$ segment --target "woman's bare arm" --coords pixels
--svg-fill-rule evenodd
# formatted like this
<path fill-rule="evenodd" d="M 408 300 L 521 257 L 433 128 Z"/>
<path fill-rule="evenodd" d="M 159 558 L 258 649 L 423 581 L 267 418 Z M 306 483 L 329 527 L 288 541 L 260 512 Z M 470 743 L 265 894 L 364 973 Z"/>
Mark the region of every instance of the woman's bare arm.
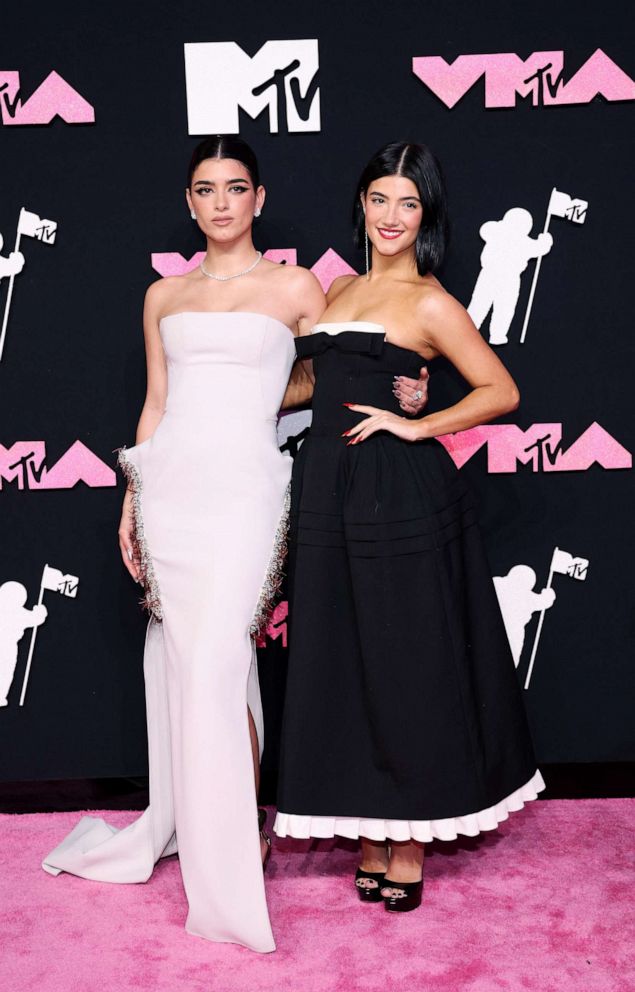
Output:
<path fill-rule="evenodd" d="M 167 394 L 167 371 L 165 357 L 159 331 L 159 320 L 162 306 L 165 307 L 166 282 L 162 280 L 151 285 L 146 294 L 144 305 L 143 319 L 147 372 L 146 396 L 139 420 L 136 433 L 136 443 L 139 444 L 146 440 L 154 433 L 164 413 Z M 135 581 L 139 582 L 139 563 L 135 560 L 133 534 L 134 529 L 133 496 L 131 489 L 127 487 L 124 498 L 118 533 L 119 545 L 123 563 Z"/>
<path fill-rule="evenodd" d="M 291 290 L 299 301 L 298 328 L 300 336 L 309 334 L 324 312 L 326 305 L 326 299 L 318 281 L 312 273 L 305 269 L 297 268 L 293 273 Z M 303 406 L 309 403 L 313 395 L 314 381 L 311 361 L 297 361 L 293 367 L 290 379 L 282 402 L 281 409 Z"/>
<path fill-rule="evenodd" d="M 167 394 L 167 367 L 159 330 L 159 321 L 162 307 L 165 307 L 166 287 L 164 280 L 160 280 L 149 287 L 146 293 L 143 315 L 143 325 L 145 345 L 147 377 L 146 395 L 137 427 L 136 440 L 137 445 L 148 439 L 155 431 L 164 413 Z"/>
<path fill-rule="evenodd" d="M 443 410 L 428 415 L 417 421 L 422 428 L 422 437 L 433 437 L 466 430 L 517 409 L 520 399 L 519 391 L 512 377 L 495 353 L 485 342 L 464 307 L 450 295 L 441 290 L 428 296 L 422 307 L 424 322 L 426 343 L 450 361 L 472 388 L 471 392 L 457 403 Z"/>

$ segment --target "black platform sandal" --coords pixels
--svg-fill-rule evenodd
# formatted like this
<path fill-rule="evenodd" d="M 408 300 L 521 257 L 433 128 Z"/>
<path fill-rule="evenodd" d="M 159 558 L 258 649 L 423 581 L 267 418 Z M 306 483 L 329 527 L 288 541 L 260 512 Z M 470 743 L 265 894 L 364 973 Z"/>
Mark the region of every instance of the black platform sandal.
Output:
<path fill-rule="evenodd" d="M 267 815 L 266 808 L 258 807 L 258 821 L 260 837 L 264 840 L 267 846 L 267 850 L 263 862 L 263 873 L 266 869 L 271 855 L 272 843 L 271 838 L 265 830 Z"/>
<path fill-rule="evenodd" d="M 382 888 L 388 888 L 393 890 L 393 894 L 389 896 L 381 896 L 384 902 L 384 908 L 389 912 L 408 912 L 417 908 L 421 905 L 423 889 L 423 879 L 416 882 L 393 882 L 385 876 Z"/>
<path fill-rule="evenodd" d="M 382 901 L 381 889 L 384 884 L 385 876 L 383 872 L 374 873 L 357 868 L 355 882 L 359 899 L 363 902 L 377 903 Z M 363 884 L 359 884 L 364 880 L 372 880 L 377 885 L 369 887 Z"/>

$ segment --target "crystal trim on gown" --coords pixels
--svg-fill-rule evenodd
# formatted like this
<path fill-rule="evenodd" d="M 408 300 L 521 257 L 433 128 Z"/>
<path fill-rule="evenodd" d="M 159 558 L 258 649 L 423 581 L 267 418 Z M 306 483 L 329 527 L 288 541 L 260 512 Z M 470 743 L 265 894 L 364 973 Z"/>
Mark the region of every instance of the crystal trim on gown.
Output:
<path fill-rule="evenodd" d="M 271 557 L 267 569 L 254 615 L 250 624 L 249 631 L 250 635 L 255 638 L 264 631 L 269 620 L 281 589 L 287 552 L 287 543 L 289 523 L 290 499 L 290 483 L 284 495 L 283 508 L 274 539 Z"/>
<path fill-rule="evenodd" d="M 129 490 L 132 495 L 132 506 L 133 528 L 132 538 L 133 548 L 133 560 L 137 562 L 139 571 L 139 579 L 144 590 L 144 596 L 140 603 L 156 621 L 162 621 L 160 590 L 155 574 L 150 551 L 145 536 L 142 509 L 142 478 L 135 464 L 127 457 L 126 448 L 120 448 L 118 456 L 118 463 L 127 481 Z"/>

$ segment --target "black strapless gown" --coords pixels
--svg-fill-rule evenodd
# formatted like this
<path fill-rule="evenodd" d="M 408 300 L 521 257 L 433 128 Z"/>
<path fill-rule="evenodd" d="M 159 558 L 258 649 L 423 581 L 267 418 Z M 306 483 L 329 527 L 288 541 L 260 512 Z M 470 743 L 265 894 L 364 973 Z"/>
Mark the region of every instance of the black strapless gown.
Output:
<path fill-rule="evenodd" d="M 447 839 L 492 828 L 545 786 L 536 765 L 515 669 L 469 492 L 449 455 L 437 440 L 411 443 L 384 431 L 353 447 L 340 435 L 362 418 L 342 405 L 347 402 L 373 405 L 403 415 L 391 390 L 393 375 L 419 376 L 422 357 L 385 341 L 382 333 L 343 329 L 338 335 L 319 331 L 295 341 L 299 358 L 314 358 L 313 424 L 295 462 L 292 481 L 289 574 L 289 667 L 282 740 L 276 832 L 282 836 L 366 836 L 372 839 Z"/>

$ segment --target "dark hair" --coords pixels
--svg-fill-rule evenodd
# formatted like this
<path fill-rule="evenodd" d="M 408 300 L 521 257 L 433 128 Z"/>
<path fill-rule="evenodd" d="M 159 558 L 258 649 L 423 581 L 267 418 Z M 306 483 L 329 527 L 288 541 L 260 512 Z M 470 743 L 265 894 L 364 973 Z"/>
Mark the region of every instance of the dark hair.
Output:
<path fill-rule="evenodd" d="M 208 159 L 232 159 L 240 162 L 246 168 L 255 190 L 260 185 L 259 170 L 256 155 L 250 146 L 238 136 L 232 135 L 215 135 L 204 139 L 196 146 L 189 164 L 187 185 L 190 189 L 193 175 L 196 169 L 201 162 Z"/>
<path fill-rule="evenodd" d="M 417 269 L 420 275 L 435 271 L 441 266 L 445 253 L 449 232 L 445 186 L 440 165 L 433 153 L 423 144 L 405 142 L 392 142 L 379 149 L 366 166 L 358 182 L 353 209 L 354 240 L 358 249 L 364 244 L 365 218 L 359 194 L 366 193 L 371 183 L 379 178 L 396 175 L 408 178 L 416 185 L 423 208 L 423 217 L 416 241 L 415 250 Z"/>

